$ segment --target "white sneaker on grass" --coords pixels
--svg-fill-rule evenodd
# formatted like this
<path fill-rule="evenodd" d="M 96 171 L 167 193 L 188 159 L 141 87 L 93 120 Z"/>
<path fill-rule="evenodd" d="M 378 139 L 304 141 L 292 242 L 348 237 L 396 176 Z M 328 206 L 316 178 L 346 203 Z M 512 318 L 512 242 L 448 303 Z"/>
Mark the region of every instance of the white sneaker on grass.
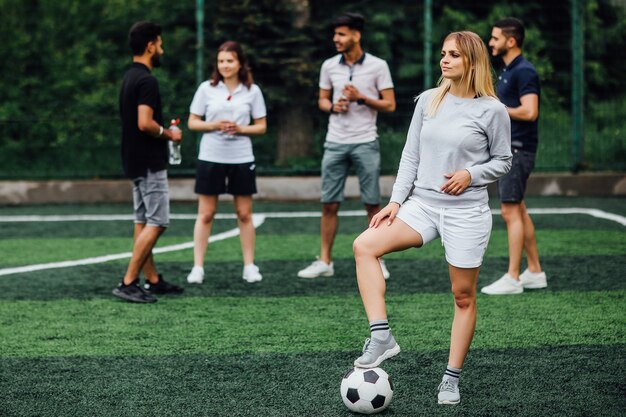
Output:
<path fill-rule="evenodd" d="M 490 295 L 510 295 L 523 293 L 523 287 L 521 282 L 512 278 L 510 274 L 506 273 L 499 279 L 493 283 L 481 289 L 482 293 Z"/>
<path fill-rule="evenodd" d="M 438 388 L 438 404 L 458 404 L 460 401 L 460 395 L 458 386 L 458 382 L 455 383 L 448 379 L 443 379 Z"/>
<path fill-rule="evenodd" d="M 191 284 L 201 284 L 203 283 L 204 275 L 204 268 L 200 266 L 194 266 L 191 271 L 187 277 L 187 282 Z"/>
<path fill-rule="evenodd" d="M 259 273 L 259 268 L 254 264 L 249 264 L 244 266 L 243 271 L 242 278 L 249 283 L 251 283 L 258 282 L 262 280 L 262 276 L 260 272 Z"/>
<path fill-rule="evenodd" d="M 299 271 L 297 275 L 301 278 L 317 278 L 321 276 L 328 277 L 334 275 L 333 263 L 328 264 L 324 262 L 318 258 L 317 260 L 307 267 Z"/>
<path fill-rule="evenodd" d="M 526 269 L 520 276 L 520 281 L 522 284 L 523 288 L 528 289 L 539 289 L 547 287 L 547 278 L 545 272 L 534 273 Z"/>
<path fill-rule="evenodd" d="M 379 258 L 380 267 L 381 267 L 384 279 L 386 280 L 389 279 L 390 275 L 390 273 L 387 268 L 385 262 L 382 258 Z"/>

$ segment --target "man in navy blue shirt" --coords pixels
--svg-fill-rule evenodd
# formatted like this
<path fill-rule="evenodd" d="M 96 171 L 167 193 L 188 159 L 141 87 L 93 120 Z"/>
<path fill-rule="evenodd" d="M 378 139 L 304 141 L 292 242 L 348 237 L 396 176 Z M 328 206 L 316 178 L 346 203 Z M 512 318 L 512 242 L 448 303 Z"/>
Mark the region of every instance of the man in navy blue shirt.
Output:
<path fill-rule="evenodd" d="M 520 294 L 525 289 L 535 289 L 547 287 L 546 275 L 541 269 L 536 242 L 534 225 L 528 213 L 524 200 L 524 196 L 527 180 L 534 166 L 538 140 L 538 125 L 540 92 L 539 77 L 533 65 L 523 57 L 521 50 L 525 35 L 525 30 L 521 21 L 515 18 L 509 17 L 497 21 L 494 25 L 489 43 L 493 56 L 502 58 L 505 67 L 499 77 L 496 88 L 497 94 L 502 103 L 506 105 L 511 121 L 511 141 L 513 160 L 510 172 L 499 180 L 498 187 L 501 203 L 501 211 L 507 227 L 509 251 L 509 264 L 507 273 L 490 285 L 482 288 L 481 293 L 493 295 Z M 520 274 L 522 255 L 525 250 L 528 268 Z"/>

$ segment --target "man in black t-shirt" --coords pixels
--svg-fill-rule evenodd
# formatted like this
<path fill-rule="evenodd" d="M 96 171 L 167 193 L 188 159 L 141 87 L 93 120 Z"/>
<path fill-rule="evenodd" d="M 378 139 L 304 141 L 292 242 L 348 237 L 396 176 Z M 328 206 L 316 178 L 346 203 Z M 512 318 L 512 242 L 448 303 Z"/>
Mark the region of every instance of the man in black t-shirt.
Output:
<path fill-rule="evenodd" d="M 157 301 L 153 294 L 173 294 L 182 293 L 183 289 L 165 281 L 157 272 L 153 261 L 152 250 L 159 237 L 169 224 L 169 196 L 167 178 L 168 140 L 178 142 L 182 141 L 182 132 L 164 129 L 160 94 L 157 80 L 151 73 L 151 69 L 159 65 L 159 60 L 163 53 L 160 26 L 150 22 L 142 21 L 132 26 L 129 32 L 129 42 L 133 55 L 133 65 L 125 74 L 120 93 L 119 101 L 122 124 L 121 154 L 124 173 L 133 183 L 133 195 L 135 218 L 133 254 L 122 282 L 113 291 L 114 295 L 131 302 L 148 303 Z M 144 287 L 140 287 L 138 275 L 142 269 L 146 280 Z"/>
<path fill-rule="evenodd" d="M 506 66 L 498 78 L 496 89 L 499 99 L 507 108 L 511 121 L 511 142 L 513 157 L 511 171 L 498 181 L 498 190 L 500 195 L 502 216 L 507 226 L 509 253 L 509 264 L 507 273 L 489 286 L 482 288 L 481 292 L 492 295 L 518 294 L 527 289 L 547 288 L 546 274 L 542 270 L 539 260 L 534 224 L 528 213 L 524 200 L 527 181 L 534 166 L 538 142 L 538 127 L 540 88 L 538 75 L 533 65 L 523 57 L 521 49 L 524 41 L 525 31 L 523 24 L 517 19 L 509 17 L 497 21 L 494 25 L 489 43 L 493 56 L 500 56 Z M 525 250 L 528 268 L 520 274 L 520 265 Z"/>

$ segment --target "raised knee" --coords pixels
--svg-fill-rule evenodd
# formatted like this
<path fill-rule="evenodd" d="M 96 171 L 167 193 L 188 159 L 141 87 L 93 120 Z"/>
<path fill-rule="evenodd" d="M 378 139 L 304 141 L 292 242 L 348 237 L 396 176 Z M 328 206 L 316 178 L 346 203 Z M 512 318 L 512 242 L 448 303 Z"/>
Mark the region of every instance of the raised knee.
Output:
<path fill-rule="evenodd" d="M 355 239 L 353 243 L 353 250 L 355 257 L 368 256 L 376 256 L 374 247 L 371 243 L 371 241 L 362 235 L 361 235 Z"/>

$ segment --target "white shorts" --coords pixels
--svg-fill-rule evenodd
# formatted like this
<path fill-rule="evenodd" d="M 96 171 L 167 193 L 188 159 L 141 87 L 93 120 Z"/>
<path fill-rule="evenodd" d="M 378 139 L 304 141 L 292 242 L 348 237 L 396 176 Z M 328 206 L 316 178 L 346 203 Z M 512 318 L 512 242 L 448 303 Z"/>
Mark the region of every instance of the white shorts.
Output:
<path fill-rule="evenodd" d="M 450 265 L 461 268 L 475 268 L 480 266 L 489 241 L 492 225 L 492 214 L 487 204 L 475 207 L 463 208 L 446 208 L 432 207 L 411 198 L 401 205 L 397 217 L 407 224 L 421 235 L 424 245 L 440 236 L 445 250 L 446 260 Z"/>

